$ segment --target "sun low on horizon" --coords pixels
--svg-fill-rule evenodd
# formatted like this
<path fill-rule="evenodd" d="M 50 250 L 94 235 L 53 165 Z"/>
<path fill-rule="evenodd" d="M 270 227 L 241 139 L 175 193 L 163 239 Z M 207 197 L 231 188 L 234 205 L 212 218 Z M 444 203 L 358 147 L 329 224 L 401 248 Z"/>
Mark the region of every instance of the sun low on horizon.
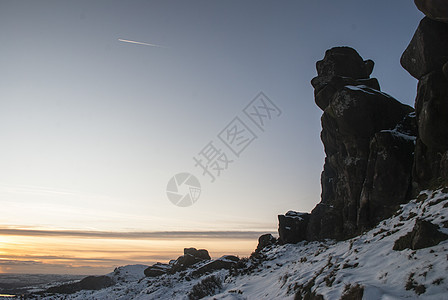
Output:
<path fill-rule="evenodd" d="M 228 254 L 248 257 L 256 247 L 258 237 L 265 233 L 277 234 L 278 216 L 290 210 L 310 212 L 320 200 L 320 178 L 325 154 L 320 138 L 322 111 L 315 105 L 311 79 L 316 76 L 316 64 L 329 48 L 346 45 L 356 48 L 364 58 L 376 61 L 372 76 L 379 79 L 382 90 L 409 105 L 413 105 L 416 83 L 400 66 L 399 59 L 422 16 L 415 8 L 382 0 L 372 3 L 354 1 L 266 1 L 19 1 L 5 0 L 0 5 L 0 138 L 0 273 L 55 274 L 106 274 L 123 265 L 167 262 L 183 254 L 183 248 L 207 249 L 213 258 Z"/>

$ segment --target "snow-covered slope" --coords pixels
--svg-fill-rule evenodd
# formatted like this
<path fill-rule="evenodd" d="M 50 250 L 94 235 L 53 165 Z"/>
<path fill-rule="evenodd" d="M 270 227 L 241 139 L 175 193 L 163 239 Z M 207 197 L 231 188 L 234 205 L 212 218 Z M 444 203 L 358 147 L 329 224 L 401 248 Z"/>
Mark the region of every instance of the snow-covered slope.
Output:
<path fill-rule="evenodd" d="M 315 295 L 316 299 L 340 299 L 344 294 L 351 293 L 352 299 L 359 299 L 359 295 L 363 292 L 363 299 L 448 299 L 448 240 L 442 242 L 437 245 L 417 250 L 405 249 L 401 251 L 393 250 L 395 241 L 413 230 L 417 219 L 423 219 L 439 226 L 441 232 L 448 234 L 448 189 L 433 191 L 425 191 L 416 199 L 402 206 L 395 216 L 380 223 L 377 227 L 355 238 L 345 241 L 303 242 L 293 245 L 273 246 L 263 251 L 260 259 L 245 259 L 233 271 L 221 270 L 196 278 L 191 274 L 193 269 L 154 278 L 145 278 L 143 272 L 145 266 L 131 266 L 119 268 L 117 272 L 109 274 L 118 282 L 114 286 L 98 291 L 82 291 L 75 294 L 64 296 L 53 295 L 41 298 L 46 299 L 110 299 L 197 299 L 204 294 L 210 294 L 203 299 L 302 299 L 306 294 Z"/>

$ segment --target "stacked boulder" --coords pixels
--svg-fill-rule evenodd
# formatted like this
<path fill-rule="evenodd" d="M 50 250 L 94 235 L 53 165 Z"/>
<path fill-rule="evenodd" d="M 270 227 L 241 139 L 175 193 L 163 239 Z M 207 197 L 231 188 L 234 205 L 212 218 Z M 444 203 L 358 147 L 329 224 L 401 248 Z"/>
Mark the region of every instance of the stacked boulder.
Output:
<path fill-rule="evenodd" d="M 401 57 L 401 65 L 414 77 L 419 80 L 415 104 L 418 128 L 418 135 L 415 152 L 413 175 L 414 186 L 416 190 L 435 188 L 448 183 L 448 4 L 444 1 L 416 1 L 417 6 L 424 12 L 428 14 L 420 23 L 409 45 Z M 445 20 L 441 22 L 436 20 Z"/>
<path fill-rule="evenodd" d="M 172 261 L 169 264 L 157 263 L 144 270 L 145 277 L 158 277 L 167 274 L 173 274 L 184 271 L 190 270 L 191 275 L 198 277 L 210 272 L 221 269 L 230 269 L 238 263 L 240 259 L 238 257 L 230 255 L 226 255 L 218 259 L 212 260 L 207 250 L 203 249 L 189 248 L 184 248 L 184 255 L 183 255 Z"/>
<path fill-rule="evenodd" d="M 290 212 L 279 217 L 279 227 L 280 243 L 293 243 L 303 240 L 318 240 L 327 238 L 344 239 L 354 236 L 364 229 L 373 226 L 379 221 L 391 216 L 399 205 L 408 199 L 411 188 L 411 175 L 415 137 L 415 116 L 412 108 L 399 102 L 381 91 L 377 79 L 369 78 L 375 63 L 370 60 L 364 60 L 354 49 L 347 47 L 337 47 L 327 51 L 324 58 L 316 64 L 318 75 L 311 81 L 315 91 L 315 103 L 323 110 L 321 139 L 324 145 L 326 157 L 321 179 L 322 189 L 321 201 L 309 215 Z"/>
<path fill-rule="evenodd" d="M 204 262 L 210 261 L 211 258 L 207 250 L 203 249 L 189 248 L 184 248 L 184 255 L 183 255 L 172 261 L 169 264 L 157 263 L 151 266 L 144 270 L 144 274 L 148 277 L 157 277 L 168 273 L 173 274 L 178 272 L 183 271 L 194 266 L 199 263 Z"/>

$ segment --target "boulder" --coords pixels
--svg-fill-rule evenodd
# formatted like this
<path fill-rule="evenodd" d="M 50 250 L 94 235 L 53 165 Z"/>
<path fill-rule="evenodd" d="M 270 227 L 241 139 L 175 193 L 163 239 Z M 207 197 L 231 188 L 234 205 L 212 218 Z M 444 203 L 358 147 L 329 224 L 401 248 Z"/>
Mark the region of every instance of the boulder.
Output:
<path fill-rule="evenodd" d="M 418 9 L 431 19 L 442 22 L 447 22 L 448 24 L 448 2 L 445 0 L 414 0 L 415 3 Z"/>
<path fill-rule="evenodd" d="M 372 227 L 382 220 L 391 217 L 399 207 L 400 204 L 404 203 L 410 198 L 411 188 L 411 176 L 413 161 L 413 156 L 415 139 L 415 131 L 410 136 L 396 129 L 394 130 L 384 130 L 376 133 L 370 144 L 370 151 L 364 184 L 361 193 L 357 224 L 360 230 L 366 229 Z M 415 114 L 413 114 L 413 118 L 415 122 Z"/>
<path fill-rule="evenodd" d="M 188 254 L 198 258 L 206 260 L 210 260 L 211 258 L 207 250 L 205 249 L 201 249 L 197 250 L 196 248 L 184 248 L 184 254 Z"/>
<path fill-rule="evenodd" d="M 416 110 L 417 112 L 419 137 L 424 144 L 430 148 L 437 150 L 441 152 L 448 150 L 448 81 L 441 71 L 434 71 L 424 76 L 419 80 L 416 102 Z"/>
<path fill-rule="evenodd" d="M 346 85 L 335 93 L 329 106 L 323 112 L 333 118 L 338 129 L 341 135 L 357 137 L 371 138 L 375 133 L 385 129 L 392 129 L 408 114 L 414 110 L 412 108 L 399 102 L 390 96 L 377 90 L 368 87 L 363 85 L 351 86 L 353 85 Z"/>
<path fill-rule="evenodd" d="M 445 234 L 439 231 L 439 226 L 425 220 L 419 219 L 416 222 L 412 231 L 396 240 L 393 249 L 397 251 L 401 251 L 408 248 L 414 250 L 416 250 L 431 247 L 436 245 L 443 241 L 448 239 L 448 235 Z"/>
<path fill-rule="evenodd" d="M 200 262 L 210 260 L 210 257 L 207 250 L 204 249 L 198 250 L 194 248 L 185 248 L 184 251 L 184 255 L 179 257 L 172 265 L 171 269 L 167 271 L 170 273 L 174 273 L 185 270 Z"/>
<path fill-rule="evenodd" d="M 279 225 L 278 231 L 279 233 L 279 241 L 281 244 L 292 243 L 297 243 L 301 241 L 306 240 L 306 234 L 309 217 L 309 213 L 301 213 L 292 211 L 288 211 L 285 215 L 278 215 Z"/>
<path fill-rule="evenodd" d="M 343 225 L 344 221 L 343 216 L 343 207 L 330 205 L 329 205 L 322 202 L 317 204 L 315 208 L 311 212 L 307 229 L 306 234 L 306 239 L 310 241 L 320 240 L 329 238 L 330 239 L 344 239 L 344 234 Z"/>
<path fill-rule="evenodd" d="M 447 164 L 448 150 L 448 24 L 435 21 L 425 17 L 421 22 L 412 40 L 402 56 L 401 62 L 404 68 L 419 80 L 415 104 L 418 128 L 418 137 L 416 143 L 412 176 L 415 193 L 422 189 L 435 188 L 448 185 L 448 172 L 446 168 Z"/>
<path fill-rule="evenodd" d="M 255 251 L 259 252 L 263 250 L 265 248 L 274 245 L 277 241 L 277 239 L 271 234 L 263 234 L 265 235 L 261 235 L 258 240 L 258 244 L 256 249 Z"/>
<path fill-rule="evenodd" d="M 149 267 L 144 270 L 144 273 L 146 277 L 157 277 L 165 274 L 171 269 L 171 265 L 159 263 L 154 264 L 154 265 Z"/>
<path fill-rule="evenodd" d="M 335 76 L 348 77 L 355 79 L 368 79 L 373 70 L 374 64 L 372 60 L 368 60 L 364 61 L 360 55 L 353 48 L 347 47 L 336 47 L 326 51 L 324 59 L 317 62 L 316 65 L 318 76 L 326 76 L 331 77 Z"/>
<path fill-rule="evenodd" d="M 210 262 L 202 266 L 196 270 L 191 274 L 194 276 L 201 276 L 207 273 L 222 269 L 230 269 L 234 266 L 239 262 L 239 258 L 235 256 L 231 255 L 225 255 L 220 258 Z"/>
<path fill-rule="evenodd" d="M 440 71 L 444 65 L 448 60 L 448 24 L 435 21 L 425 17 L 420 23 L 409 45 L 402 55 L 400 61 L 402 66 L 414 77 L 419 80 L 425 75 L 433 71 Z"/>
<path fill-rule="evenodd" d="M 199 258 L 196 257 L 189 254 L 185 254 L 185 255 L 179 257 L 173 265 L 169 272 L 170 273 L 174 273 L 185 270 L 200 262 L 204 261 L 203 259 Z"/>
<path fill-rule="evenodd" d="M 323 110 L 327 108 L 333 96 L 337 91 L 345 86 L 350 85 L 355 86 L 359 85 L 363 85 L 371 88 L 376 90 L 380 90 L 380 87 L 377 78 L 359 79 L 354 79 L 349 77 L 333 76 L 329 76 L 319 77 L 319 76 L 312 79 L 311 83 L 315 89 L 314 93 L 315 97 L 315 101 L 318 106 Z"/>
<path fill-rule="evenodd" d="M 108 276 L 89 276 L 78 282 L 52 287 L 46 290 L 46 292 L 51 293 L 71 294 L 83 290 L 98 290 L 109 287 L 115 284 L 112 278 Z"/>

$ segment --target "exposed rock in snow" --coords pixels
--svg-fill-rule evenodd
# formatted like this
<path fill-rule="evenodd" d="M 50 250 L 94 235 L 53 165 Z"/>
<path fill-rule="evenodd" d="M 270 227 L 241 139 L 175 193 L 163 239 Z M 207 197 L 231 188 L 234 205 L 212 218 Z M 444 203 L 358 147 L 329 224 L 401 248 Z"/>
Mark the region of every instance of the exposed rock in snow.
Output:
<path fill-rule="evenodd" d="M 265 235 L 261 235 L 258 240 L 258 244 L 257 247 L 255 251 L 259 252 L 267 247 L 274 245 L 277 241 L 277 239 L 271 234 L 263 234 Z"/>
<path fill-rule="evenodd" d="M 426 16 L 420 23 L 409 45 L 401 57 L 401 64 L 410 74 L 419 80 L 415 105 L 419 136 L 416 142 L 413 172 L 413 183 L 417 191 L 422 189 L 435 188 L 440 185 L 448 184 L 448 24 L 432 20 Z M 445 1 L 416 1 L 417 7 L 422 5 L 431 10 L 441 6 L 446 7 Z"/>
<path fill-rule="evenodd" d="M 136 265 L 129 265 L 116 268 L 112 273 L 108 274 L 109 277 L 113 278 L 116 282 L 125 280 L 134 281 L 139 280 L 145 276 L 143 271 L 149 266 L 145 265 L 138 264 Z"/>
<path fill-rule="evenodd" d="M 404 105 L 379 90 L 379 84 L 375 85 L 369 75 L 373 68 L 373 62 L 363 60 L 355 50 L 347 47 L 328 49 L 323 60 L 317 63 L 318 76 L 311 81 L 315 89 L 316 103 L 323 109 L 321 138 L 325 148 L 326 158 L 321 180 L 322 184 L 322 198 L 320 203 L 315 207 L 306 221 L 295 222 L 279 216 L 279 233 L 281 241 L 286 242 L 309 241 L 327 238 L 345 239 L 354 236 L 363 230 L 392 215 L 399 204 L 409 200 L 411 187 L 411 176 L 416 128 L 414 124 L 415 119 L 410 115 L 413 111 L 411 107 Z"/>
<path fill-rule="evenodd" d="M 393 250 L 395 242 L 413 230 L 417 219 L 426 220 L 438 227 L 441 233 L 448 234 L 448 189 L 423 192 L 415 199 L 401 206 L 396 215 L 383 221 L 374 228 L 357 237 L 344 241 L 327 240 L 319 242 L 301 242 L 297 244 L 276 245 L 266 248 L 256 257 L 242 259 L 229 270 L 211 270 L 205 275 L 198 277 L 193 275 L 201 266 L 195 267 L 173 274 L 165 274 L 157 278 L 142 277 L 143 266 L 137 271 L 119 272 L 130 276 L 119 281 L 113 286 L 97 291 L 81 291 L 68 295 L 53 294 L 31 296 L 30 299 L 61 299 L 94 300 L 112 299 L 116 300 L 141 299 L 199 299 L 198 295 L 207 295 L 203 299 L 299 299 L 313 295 L 322 299 L 345 299 L 341 295 L 363 295 L 363 299 L 445 299 L 448 292 L 448 281 L 446 274 L 448 267 L 448 240 L 442 241 L 436 245 L 416 250 L 406 248 L 401 251 Z M 133 274 L 137 273 L 142 276 L 139 280 Z M 225 256 L 221 261 L 229 261 Z M 133 266 L 119 268 L 125 270 Z"/>
<path fill-rule="evenodd" d="M 429 221 L 417 219 L 414 227 L 412 231 L 405 235 L 401 237 L 395 242 L 394 246 L 394 250 L 403 250 L 407 248 L 409 249 L 416 250 L 434 246 L 440 243 L 440 242 L 448 239 L 448 235 L 445 234 L 439 231 L 440 227 L 434 224 Z"/>
<path fill-rule="evenodd" d="M 106 275 L 101 276 L 89 276 L 85 278 L 78 282 L 66 284 L 49 288 L 46 292 L 48 293 L 69 294 L 75 293 L 79 291 L 88 290 L 98 290 L 106 288 L 114 285 L 115 283 L 113 279 Z"/>
<path fill-rule="evenodd" d="M 289 211 L 284 215 L 278 215 L 279 225 L 278 231 L 279 233 L 279 241 L 281 244 L 290 243 L 296 243 L 306 239 L 307 228 L 309 220 L 309 213 L 302 213 Z"/>

